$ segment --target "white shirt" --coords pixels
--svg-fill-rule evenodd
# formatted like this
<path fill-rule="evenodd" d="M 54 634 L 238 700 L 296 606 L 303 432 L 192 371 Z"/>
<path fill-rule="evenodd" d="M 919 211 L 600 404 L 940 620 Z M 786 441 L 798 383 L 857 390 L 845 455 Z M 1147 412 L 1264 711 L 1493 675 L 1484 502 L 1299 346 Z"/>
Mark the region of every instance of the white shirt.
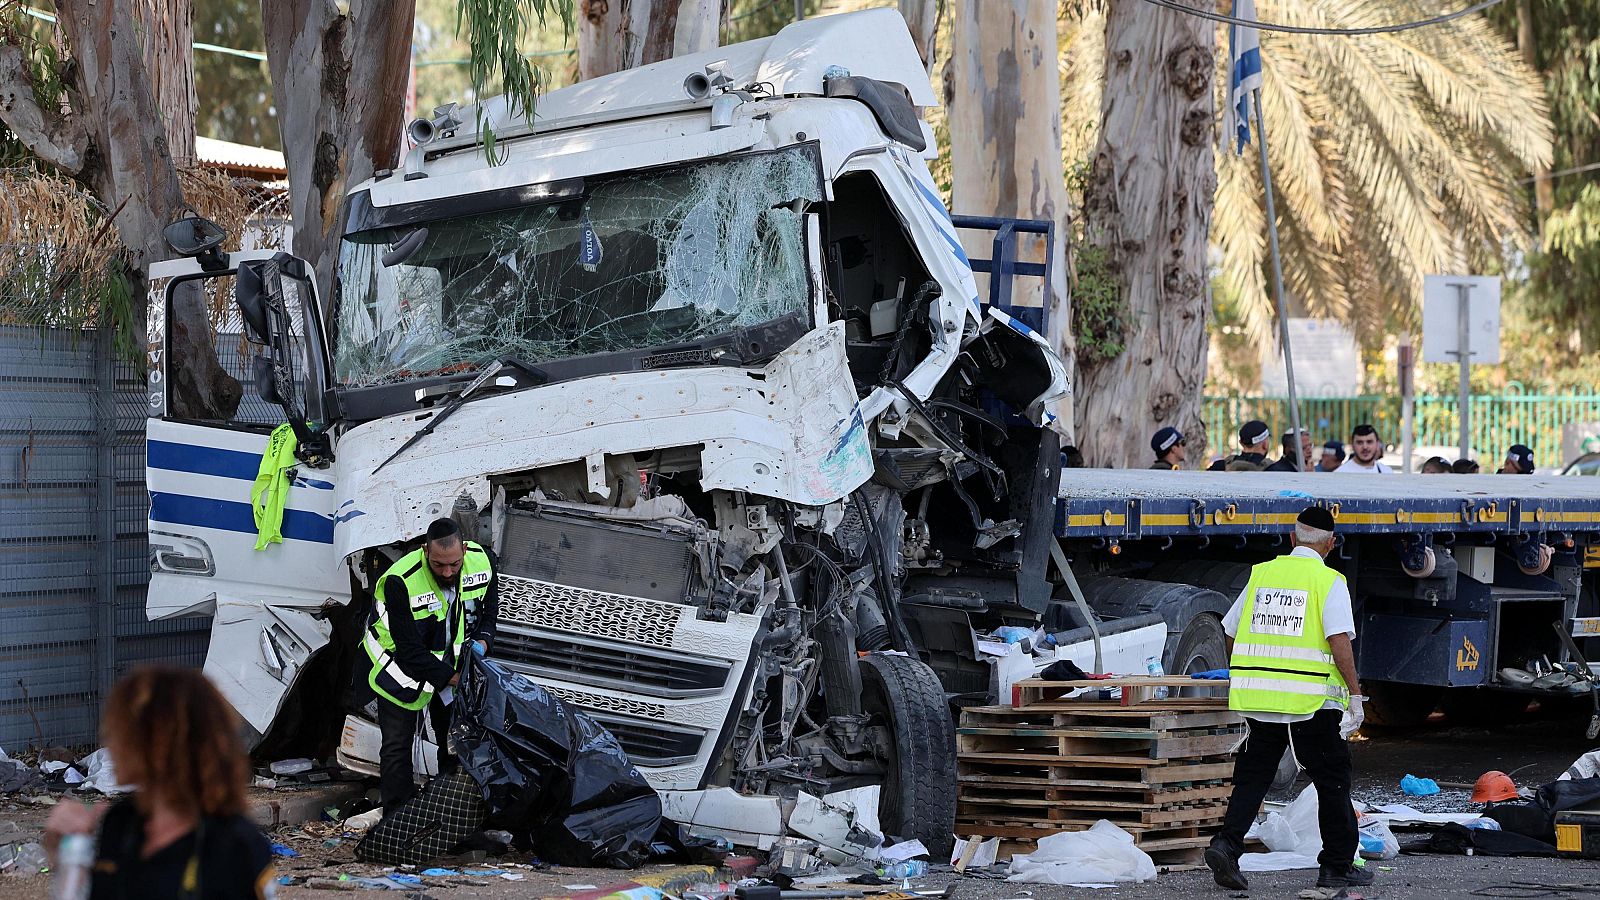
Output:
<path fill-rule="evenodd" d="M 1353 456 L 1348 458 L 1334 471 L 1338 473 L 1385 474 L 1391 474 L 1394 470 L 1378 459 L 1370 467 L 1362 464 Z"/>
<path fill-rule="evenodd" d="M 1325 600 L 1322 612 L 1325 638 L 1344 633 L 1354 640 L 1355 632 L 1351 596 L 1344 578 L 1334 580 Z M 1223 629 L 1230 639 L 1236 638 L 1248 585 L 1237 598 L 1223 619 Z M 1244 714 L 1249 718 L 1265 722 L 1288 723 L 1309 720 L 1315 713 L 1296 714 L 1261 712 L 1251 712 Z M 1295 547 L 1289 555 L 1297 557 L 1322 561 L 1321 555 L 1309 547 Z M 1336 701 L 1328 699 L 1323 708 L 1344 709 Z"/>

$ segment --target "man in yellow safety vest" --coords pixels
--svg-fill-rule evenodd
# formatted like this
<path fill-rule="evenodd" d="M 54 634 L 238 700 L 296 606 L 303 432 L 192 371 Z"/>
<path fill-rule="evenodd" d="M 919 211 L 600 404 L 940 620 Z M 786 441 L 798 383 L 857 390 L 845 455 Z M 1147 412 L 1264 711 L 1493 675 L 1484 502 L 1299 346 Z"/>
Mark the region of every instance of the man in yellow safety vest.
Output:
<path fill-rule="evenodd" d="M 438 770 L 443 773 L 455 767 L 446 746 L 452 690 L 457 683 L 461 653 L 470 640 L 473 652 L 486 654 L 498 614 L 498 583 L 493 556 L 486 548 L 463 538 L 455 521 L 444 517 L 429 525 L 423 545 L 401 557 L 383 573 L 374 590 L 374 608 L 362 641 L 366 664 L 362 669 L 365 683 L 375 697 L 381 734 L 379 791 L 385 816 L 403 806 L 415 793 L 412 752 L 422 710 L 427 708 L 438 748 Z"/>
<path fill-rule="evenodd" d="M 1358 829 L 1351 801 L 1352 760 L 1347 741 L 1364 717 L 1352 646 L 1355 633 L 1351 597 L 1344 576 L 1324 563 L 1335 542 L 1333 514 L 1321 507 L 1308 507 L 1297 517 L 1291 553 L 1254 567 L 1248 582 L 1223 621 L 1230 652 L 1229 706 L 1248 718 L 1249 736 L 1235 763 L 1233 790 L 1220 833 L 1213 838 L 1203 857 L 1219 885 L 1238 891 L 1248 888 L 1238 862 L 1247 830 L 1255 818 L 1286 748 L 1291 748 L 1317 788 L 1322 845 L 1318 888 L 1339 888 L 1371 884 L 1373 875 L 1353 865 L 1358 846 Z"/>

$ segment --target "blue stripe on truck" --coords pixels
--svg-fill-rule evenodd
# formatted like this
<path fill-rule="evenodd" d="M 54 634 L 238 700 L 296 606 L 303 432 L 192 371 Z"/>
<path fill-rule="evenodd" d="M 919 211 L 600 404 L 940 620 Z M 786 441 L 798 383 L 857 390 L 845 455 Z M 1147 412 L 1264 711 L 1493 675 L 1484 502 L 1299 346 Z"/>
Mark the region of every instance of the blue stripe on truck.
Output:
<path fill-rule="evenodd" d="M 212 447 L 155 440 L 147 441 L 147 463 L 149 468 L 225 477 L 253 482 L 259 471 L 261 454 Z M 293 479 L 296 486 L 325 490 L 333 490 L 333 482 L 302 476 Z"/>
<path fill-rule="evenodd" d="M 250 503 L 151 491 L 151 506 L 149 518 L 153 521 L 238 532 L 253 535 L 257 534 Z M 333 544 L 334 521 L 326 517 L 301 510 L 285 509 L 281 532 L 284 538 L 326 544 Z"/>

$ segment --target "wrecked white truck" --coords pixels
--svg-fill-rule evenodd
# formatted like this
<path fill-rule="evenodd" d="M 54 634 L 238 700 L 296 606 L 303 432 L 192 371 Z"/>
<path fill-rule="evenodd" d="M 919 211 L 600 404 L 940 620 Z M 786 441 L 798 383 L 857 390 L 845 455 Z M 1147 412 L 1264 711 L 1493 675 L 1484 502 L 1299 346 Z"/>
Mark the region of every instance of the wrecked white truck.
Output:
<path fill-rule="evenodd" d="M 490 655 L 605 723 L 664 798 L 668 815 L 765 846 L 784 829 L 775 798 L 880 784 L 883 830 L 947 849 L 955 807 L 954 743 L 947 695 L 989 691 L 989 669 L 974 653 L 973 627 L 1034 623 L 1045 604 L 1060 451 L 1045 409 L 1068 391 L 1063 365 L 1017 309 L 980 301 L 972 267 L 924 162 L 936 152 L 921 110 L 937 103 L 899 14 L 877 10 L 795 23 L 774 37 L 593 80 L 542 96 L 533 122 L 488 102 L 495 159 L 487 160 L 470 110 L 414 123 L 406 160 L 350 191 L 332 298 L 320 307 L 307 265 L 281 252 L 218 253 L 219 236 L 193 219 L 183 258 L 151 266 L 148 454 L 151 618 L 214 615 L 207 670 L 256 733 L 260 751 L 338 752 L 348 767 L 376 770 L 377 728 L 341 704 L 375 579 L 435 518 L 449 514 L 498 553 L 502 582 L 498 644 Z M 227 294 L 236 300 L 218 337 L 219 358 L 258 390 L 228 422 L 185 420 L 167 398 L 186 361 L 168 354 L 168 303 L 197 286 Z M 287 418 L 300 440 L 279 543 L 258 550 L 248 495 L 271 427 Z"/>

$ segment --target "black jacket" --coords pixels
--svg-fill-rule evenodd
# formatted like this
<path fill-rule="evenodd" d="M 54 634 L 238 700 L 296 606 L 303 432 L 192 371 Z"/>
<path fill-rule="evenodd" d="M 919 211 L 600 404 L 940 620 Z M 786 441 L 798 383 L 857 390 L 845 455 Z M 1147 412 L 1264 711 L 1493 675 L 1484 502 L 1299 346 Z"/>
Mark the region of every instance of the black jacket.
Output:
<path fill-rule="evenodd" d="M 401 577 L 390 575 L 384 585 L 390 634 L 395 645 L 394 656 L 402 671 L 409 677 L 438 686 L 446 684 L 457 670 L 456 661 L 449 652 L 442 661 L 432 655 L 432 651 L 447 650 L 447 631 L 443 622 L 417 622 L 409 607 L 409 594 Z M 475 618 L 469 614 L 468 641 L 483 640 L 487 646 L 492 646 L 499 609 L 498 590 L 498 562 L 492 551 L 483 547 L 490 563 L 491 577 L 481 608 L 475 611 Z"/>

